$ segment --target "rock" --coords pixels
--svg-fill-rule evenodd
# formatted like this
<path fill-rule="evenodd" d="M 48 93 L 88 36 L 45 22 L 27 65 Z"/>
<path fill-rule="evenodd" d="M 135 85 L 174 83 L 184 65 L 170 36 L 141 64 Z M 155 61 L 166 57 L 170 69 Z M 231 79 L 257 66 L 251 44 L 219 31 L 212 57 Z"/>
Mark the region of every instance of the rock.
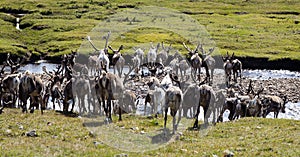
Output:
<path fill-rule="evenodd" d="M 234 155 L 234 153 L 228 150 L 225 150 L 224 153 L 224 157 L 233 157 Z"/>
<path fill-rule="evenodd" d="M 181 137 L 183 134 L 182 132 L 178 132 L 178 133 Z"/>
<path fill-rule="evenodd" d="M 139 131 L 139 128 L 137 127 L 132 127 L 131 129 L 135 131 Z"/>
<path fill-rule="evenodd" d="M 12 130 L 8 129 L 6 131 L 7 136 L 8 135 L 12 135 Z"/>
<path fill-rule="evenodd" d="M 19 125 L 19 129 L 22 130 L 24 129 L 23 125 Z"/>
<path fill-rule="evenodd" d="M 187 152 L 187 149 L 181 149 L 182 152 Z"/>
<path fill-rule="evenodd" d="M 28 132 L 27 131 L 26 136 L 31 137 L 37 137 L 36 130 L 33 130 Z"/>
<path fill-rule="evenodd" d="M 99 142 L 95 141 L 93 142 L 95 146 L 102 145 L 103 145 L 103 142 Z"/>
<path fill-rule="evenodd" d="M 95 137 L 95 135 L 93 131 L 89 131 L 89 136 L 93 138 Z"/>

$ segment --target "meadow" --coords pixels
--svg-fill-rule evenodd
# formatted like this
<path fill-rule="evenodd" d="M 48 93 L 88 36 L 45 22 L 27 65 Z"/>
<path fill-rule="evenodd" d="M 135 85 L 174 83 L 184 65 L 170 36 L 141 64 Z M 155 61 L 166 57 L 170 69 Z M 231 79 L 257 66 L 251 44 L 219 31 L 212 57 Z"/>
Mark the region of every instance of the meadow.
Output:
<path fill-rule="evenodd" d="M 187 128 L 182 132 L 179 138 L 167 145 L 150 151 L 131 152 L 132 150 L 126 151 L 117 149 L 113 146 L 106 143 L 102 142 L 103 138 L 85 127 L 83 118 L 66 116 L 54 111 L 46 111 L 43 116 L 37 111 L 33 114 L 22 114 L 20 109 L 5 109 L 5 113 L 0 116 L 0 148 L 1 156 L 113 156 L 118 155 L 139 156 L 214 156 L 212 155 L 222 156 L 226 150 L 232 152 L 236 156 L 298 156 L 300 152 L 299 146 L 300 144 L 299 132 L 300 122 L 296 120 L 261 118 L 245 118 L 231 122 L 219 123 L 208 131 L 204 136 L 198 131 L 191 130 Z M 117 128 L 121 127 L 130 134 L 139 134 L 143 130 L 146 136 L 150 130 L 161 129 L 163 126 L 163 117 L 156 120 L 143 117 L 137 117 L 128 115 L 124 115 L 123 122 L 116 121 L 117 117 L 113 117 L 114 121 L 113 127 Z M 31 130 L 36 130 L 37 137 L 30 137 L 25 134 Z M 138 131 L 130 129 L 136 127 L 141 129 Z M 109 136 L 114 141 L 114 136 Z M 187 120 L 193 121 L 191 118 Z M 101 134 L 100 130 L 97 134 Z"/>
<path fill-rule="evenodd" d="M 198 0 L 182 1 L 143 1 L 135 0 L 130 2 L 118 0 L 107 1 L 93 0 L 75 0 L 69 1 L 65 0 L 59 1 L 26 0 L 22 1 L 12 0 L 4 0 L 0 2 L 0 53 L 10 53 L 21 55 L 29 52 L 37 56 L 55 56 L 69 53 L 73 50 L 79 49 L 82 42 L 86 40 L 87 34 L 100 23 L 111 18 L 115 14 L 123 12 L 130 8 L 136 9 L 146 6 L 154 6 L 163 7 L 175 10 L 194 19 L 205 28 L 210 35 L 211 39 L 215 41 L 218 53 L 224 54 L 228 51 L 233 52 L 238 56 L 244 57 L 248 56 L 261 58 L 262 57 L 272 60 L 287 58 L 294 60 L 300 60 L 300 49 L 299 45 L 300 33 L 299 26 L 300 16 L 299 1 L 295 0 L 284 1 L 280 0 L 272 1 L 265 0 L 227 1 L 223 0 L 205 1 Z M 143 29 L 135 29 L 124 34 L 126 39 L 119 38 L 109 43 L 115 47 L 121 44 L 125 45 L 125 49 L 122 53 L 134 53 L 133 47 L 141 43 L 160 42 L 170 43 L 182 53 L 186 53 L 181 43 L 187 40 L 173 32 L 167 30 L 150 28 Z M 25 16 L 20 17 L 20 25 L 21 31 L 16 29 L 15 14 L 22 14 Z M 92 53 L 93 49 L 83 52 L 86 54 Z M 182 19 L 183 26 L 186 22 Z"/>

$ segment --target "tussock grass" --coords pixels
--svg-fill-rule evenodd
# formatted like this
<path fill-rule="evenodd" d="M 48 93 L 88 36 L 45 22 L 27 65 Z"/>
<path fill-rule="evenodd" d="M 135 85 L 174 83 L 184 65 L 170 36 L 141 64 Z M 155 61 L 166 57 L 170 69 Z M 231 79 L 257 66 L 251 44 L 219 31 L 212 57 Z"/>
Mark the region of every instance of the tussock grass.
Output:
<path fill-rule="evenodd" d="M 180 137 L 174 142 L 155 150 L 136 153 L 123 150 L 119 150 L 106 144 L 103 140 L 106 138 L 113 139 L 120 136 L 117 134 L 114 136 L 107 136 L 101 134 L 101 129 L 97 132 L 91 133 L 91 129 L 84 127 L 88 125 L 88 121 L 83 118 L 73 117 L 68 117 L 54 111 L 46 111 L 42 116 L 38 110 L 33 114 L 22 114 L 20 109 L 5 109 L 3 114 L 0 115 L 0 150 L 2 156 L 112 156 L 123 153 L 132 156 L 210 156 L 215 155 L 222 156 L 224 151 L 228 150 L 232 152 L 237 156 L 298 156 L 300 152 L 299 149 L 300 144 L 299 135 L 300 121 L 283 119 L 244 118 L 233 122 L 218 123 L 216 126 L 210 128 L 205 136 L 199 132 L 185 128 Z M 153 119 L 130 115 L 124 115 L 122 122 L 115 121 L 111 125 L 114 130 L 119 130 L 125 133 L 128 133 L 129 137 L 122 137 L 123 139 L 138 136 L 141 130 L 145 132 L 144 136 L 154 130 L 160 130 L 163 126 L 163 118 Z M 26 132 L 36 129 L 37 137 L 27 137 Z M 169 116 L 168 126 L 171 130 L 171 119 Z M 185 121 L 194 121 L 191 119 L 182 119 Z M 112 118 L 116 120 L 117 116 Z M 102 129 L 108 128 L 104 126 Z M 135 129 L 137 126 L 139 130 Z M 140 141 L 141 143 L 146 141 Z"/>

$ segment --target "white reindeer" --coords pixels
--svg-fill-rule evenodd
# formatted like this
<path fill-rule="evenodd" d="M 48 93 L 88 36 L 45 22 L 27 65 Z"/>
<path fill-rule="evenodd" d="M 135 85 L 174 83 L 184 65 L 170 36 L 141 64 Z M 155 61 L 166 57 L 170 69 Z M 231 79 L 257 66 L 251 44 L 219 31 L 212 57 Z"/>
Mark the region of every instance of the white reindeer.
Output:
<path fill-rule="evenodd" d="M 110 62 L 108 57 L 107 54 L 107 50 L 108 40 L 110 36 L 110 32 L 108 32 L 108 35 L 104 37 L 106 41 L 104 48 L 105 49 L 98 50 L 100 49 L 96 48 L 92 41 L 91 42 L 90 36 L 87 36 L 87 38 L 91 45 L 95 50 L 99 52 L 98 58 L 97 65 L 99 69 L 99 71 L 105 70 L 104 71 L 108 72 L 109 68 L 109 66 Z"/>
<path fill-rule="evenodd" d="M 139 59 L 139 62 L 138 66 L 141 66 L 143 64 L 144 58 L 144 52 L 141 48 L 137 48 L 136 50 L 135 48 L 135 57 Z"/>
<path fill-rule="evenodd" d="M 150 65 L 150 68 L 153 68 L 155 64 L 157 57 L 157 52 L 159 47 L 159 43 L 157 46 L 158 47 L 154 47 L 151 42 L 151 46 L 147 55 L 148 64 Z"/>
<path fill-rule="evenodd" d="M 171 44 L 167 47 L 164 46 L 163 41 L 162 44 L 162 49 L 157 55 L 157 60 L 158 62 L 164 64 L 162 65 L 166 65 L 167 59 L 168 61 L 168 56 L 171 49 L 172 49 Z"/>

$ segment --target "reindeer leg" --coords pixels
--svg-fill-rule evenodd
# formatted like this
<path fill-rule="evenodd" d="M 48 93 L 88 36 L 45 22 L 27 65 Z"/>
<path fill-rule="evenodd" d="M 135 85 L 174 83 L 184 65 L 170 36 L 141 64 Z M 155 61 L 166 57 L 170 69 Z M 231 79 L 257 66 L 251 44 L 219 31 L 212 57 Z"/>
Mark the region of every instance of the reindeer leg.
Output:
<path fill-rule="evenodd" d="M 164 129 L 166 132 L 166 127 L 167 119 L 168 107 L 166 106 L 165 110 L 164 123 Z"/>
<path fill-rule="evenodd" d="M 43 106 L 42 97 L 40 94 L 38 97 L 38 103 L 39 103 L 41 107 L 40 106 L 41 112 L 41 114 L 43 114 L 43 110 L 45 110 L 46 109 L 44 105 Z"/>
<path fill-rule="evenodd" d="M 211 71 L 211 81 L 213 81 L 214 72 L 214 68 L 212 68 Z"/>
<path fill-rule="evenodd" d="M 195 116 L 194 115 L 195 121 L 193 127 L 195 129 L 199 128 L 198 127 L 198 118 L 200 111 L 200 103 L 197 108 L 197 110 Z"/>
<path fill-rule="evenodd" d="M 182 109 L 182 105 L 180 105 L 179 110 L 178 120 L 176 125 L 175 126 L 176 131 L 178 128 L 179 123 L 181 120 Z"/>
<path fill-rule="evenodd" d="M 108 103 L 107 108 L 108 106 L 108 117 L 110 122 L 112 122 L 111 111 L 112 107 L 111 109 L 112 105 L 111 103 L 112 99 L 112 93 L 110 92 L 108 99 L 107 105 Z"/>
<path fill-rule="evenodd" d="M 72 113 L 75 105 L 75 98 L 72 98 L 72 106 L 71 111 Z"/>
<path fill-rule="evenodd" d="M 173 117 L 173 133 L 174 135 L 177 129 L 176 124 L 176 119 L 175 115 L 176 117 L 176 113 Z"/>
<path fill-rule="evenodd" d="M 122 114 L 121 104 L 119 104 L 119 108 L 118 106 L 119 110 L 119 121 L 122 121 L 121 113 Z M 120 103 L 122 102 L 118 102 Z"/>

